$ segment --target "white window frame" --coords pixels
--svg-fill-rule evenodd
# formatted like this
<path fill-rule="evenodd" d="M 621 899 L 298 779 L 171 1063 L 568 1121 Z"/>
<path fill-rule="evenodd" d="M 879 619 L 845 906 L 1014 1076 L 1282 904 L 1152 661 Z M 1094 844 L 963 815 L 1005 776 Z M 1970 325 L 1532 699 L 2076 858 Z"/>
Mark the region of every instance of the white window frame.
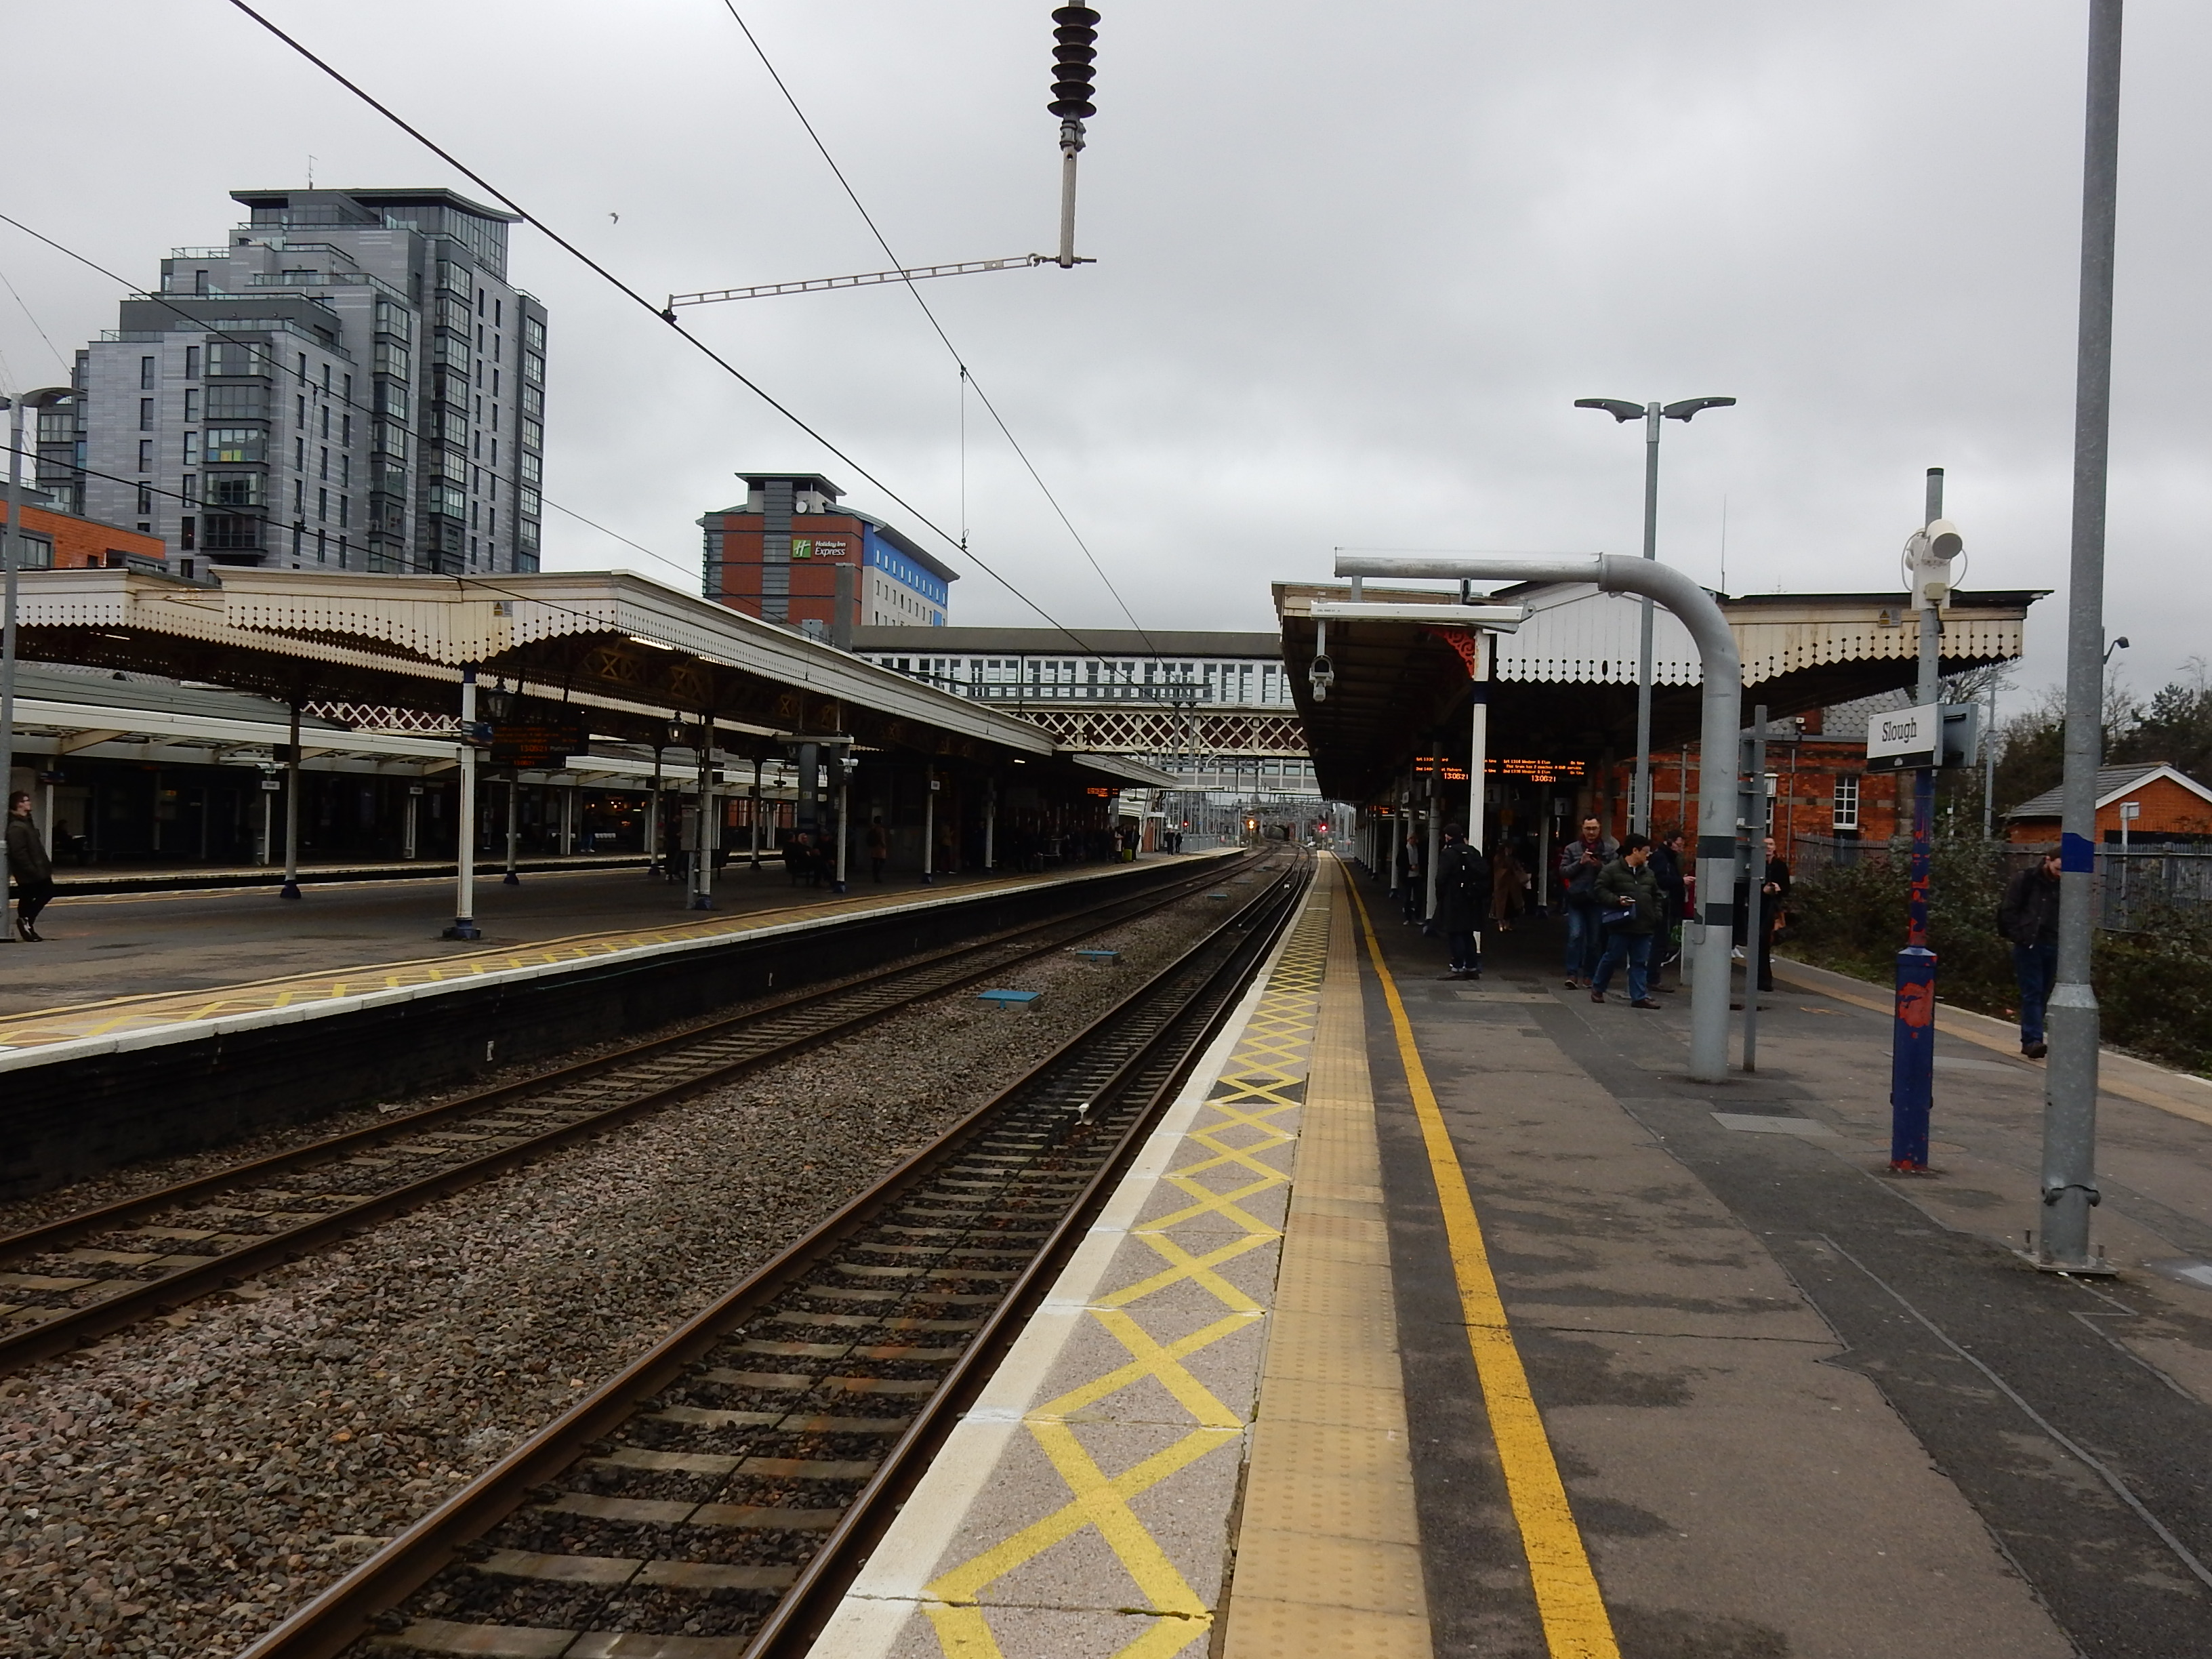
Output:
<path fill-rule="evenodd" d="M 1862 779 L 1857 774 L 1838 773 L 1835 778 L 1832 798 L 1832 830 L 1858 830 L 1861 826 L 1862 800 Z"/>

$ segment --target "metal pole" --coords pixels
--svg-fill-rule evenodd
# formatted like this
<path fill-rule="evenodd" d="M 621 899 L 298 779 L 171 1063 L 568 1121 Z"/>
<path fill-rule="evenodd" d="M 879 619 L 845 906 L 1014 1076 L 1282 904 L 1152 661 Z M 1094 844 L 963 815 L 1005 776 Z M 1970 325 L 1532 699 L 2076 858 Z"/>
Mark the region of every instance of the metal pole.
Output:
<path fill-rule="evenodd" d="M 1085 127 L 1079 119 L 1063 119 L 1059 143 L 1063 158 L 1060 238 L 1057 262 L 1063 269 L 1071 269 L 1077 262 L 1074 248 L 1074 236 L 1078 155 L 1085 147 Z"/>
<path fill-rule="evenodd" d="M 841 757 L 838 779 L 834 800 L 834 831 L 836 837 L 834 891 L 842 894 L 848 890 L 848 833 L 847 811 L 848 800 L 849 783 L 846 765 Z"/>
<path fill-rule="evenodd" d="M 987 781 L 983 850 L 983 862 L 985 872 L 989 872 L 995 871 L 995 821 L 997 807 L 997 782 L 994 775 Z"/>
<path fill-rule="evenodd" d="M 762 792 L 763 760 L 757 755 L 754 761 L 751 790 L 750 840 L 750 866 L 757 871 L 761 866 L 763 799 Z"/>
<path fill-rule="evenodd" d="M 1442 811 L 1441 793 L 1443 758 L 1441 743 L 1432 743 L 1431 768 L 1425 781 L 1426 851 L 1425 861 L 1422 922 L 1425 929 L 1432 923 L 1437 909 L 1437 866 L 1441 845 Z"/>
<path fill-rule="evenodd" d="M 474 667 L 463 669 L 460 702 L 461 743 L 459 749 L 459 771 L 458 821 L 456 827 L 457 861 L 456 921 L 444 933 L 444 937 L 463 940 L 476 940 L 483 937 L 473 919 L 477 757 L 473 738 L 476 718 L 477 681 Z"/>
<path fill-rule="evenodd" d="M 1767 821 L 1765 777 L 1766 704 L 1756 705 L 1750 749 L 1752 785 L 1747 895 L 1747 967 L 1742 1043 L 1742 1070 L 1747 1073 L 1757 1070 L 1757 1021 L 1759 969 L 1762 958 L 1761 930 L 1765 921 L 1763 887 L 1766 868 L 1763 842 Z"/>
<path fill-rule="evenodd" d="M 4 599 L 0 600 L 0 797 L 12 796 L 18 590 L 19 502 L 23 426 L 21 394 L 7 398 L 9 410 L 9 447 L 5 531 L 0 531 L 0 586 L 4 586 Z M 9 878 L 4 836 L 0 836 L 0 940 L 17 942 L 16 930 L 5 918 Z M 6 801 L 0 799 L 0 814 L 6 811 Z"/>
<path fill-rule="evenodd" d="M 1653 683 L 1654 602 L 1648 595 L 1641 599 L 1636 743 L 1637 750 L 1629 823 L 1632 832 L 1650 835 L 1650 747 Z M 1662 405 L 1655 400 L 1646 406 L 1647 447 L 1643 557 L 1656 562 L 1656 530 Z"/>
<path fill-rule="evenodd" d="M 1983 822 L 1983 837 L 1985 842 L 1993 840 L 1994 775 L 1996 729 L 1996 687 L 1993 682 L 1988 689 L 1988 713 L 1983 740 L 1984 785 Z"/>
<path fill-rule="evenodd" d="M 1701 775 L 1697 858 L 1700 914 L 1686 932 L 1686 956 L 1694 950 L 1689 1074 L 1698 1081 L 1720 1082 L 1727 1079 L 1733 914 L 1735 782 L 1729 768 L 1741 728 L 1741 668 L 1740 653 L 1726 617 L 1711 596 L 1684 574 L 1653 561 L 1611 556 L 1419 557 L 1346 554 L 1335 560 L 1338 575 L 1582 582 L 1593 581 L 1603 592 L 1650 594 L 1682 621 L 1699 650 L 1702 678 Z"/>
<path fill-rule="evenodd" d="M 656 743 L 653 746 L 653 769 L 647 806 L 645 847 L 648 858 L 647 879 L 662 873 L 661 835 L 663 802 L 662 796 L 662 746 Z"/>
<path fill-rule="evenodd" d="M 1933 818 L 1936 774 L 1933 764 L 1914 772 L 1907 943 L 1895 958 L 1891 1103 L 1893 1115 L 1890 1169 L 1915 1172 L 1927 1169 L 1933 1100 L 1934 1020 L 1937 958 L 1929 944 L 1929 911 L 1931 885 Z M 1915 599 L 1919 607 L 1918 660 L 1915 702 L 1923 707 L 1937 702 L 1941 617 L 1916 580 Z M 1923 527 L 1942 516 L 1944 471 L 1932 467 L 1927 472 Z M 1936 759 L 1940 759 L 1942 720 L 1936 714 Z"/>
<path fill-rule="evenodd" d="M 415 860 L 418 855 L 418 818 L 421 797 L 419 786 L 410 785 L 404 802 L 403 860 L 409 861 Z"/>
<path fill-rule="evenodd" d="M 1479 851 L 1494 853 L 1485 840 L 1487 746 L 1487 690 L 1493 642 L 1490 635 L 1478 631 L 1474 636 L 1475 655 L 1470 734 L 1468 845 Z M 1481 909 L 1478 908 L 1478 923 L 1474 934 L 1474 969 L 1479 975 L 1483 945 L 1483 931 L 1479 924 Z"/>
<path fill-rule="evenodd" d="M 519 771 L 511 771 L 507 781 L 506 798 L 506 847 L 505 870 L 502 885 L 519 885 L 518 862 L 519 824 Z"/>
<path fill-rule="evenodd" d="M 713 726 L 711 717 L 702 715 L 696 746 L 696 805 L 692 840 L 689 908 L 702 910 L 713 908 L 710 890 L 712 848 L 711 817 L 713 809 L 711 760 L 713 744 Z"/>
<path fill-rule="evenodd" d="M 934 864 L 934 825 L 936 781 L 933 767 L 925 766 L 925 809 L 922 858 L 923 869 L 921 879 L 923 884 L 933 884 Z"/>
<path fill-rule="evenodd" d="M 279 895 L 282 899 L 296 901 L 301 897 L 298 879 L 300 760 L 300 704 L 295 697 L 291 703 L 289 720 L 289 742 L 286 768 L 285 806 L 285 827 L 286 842 L 284 878 Z"/>
<path fill-rule="evenodd" d="M 2048 1005 L 2049 1054 L 2041 1185 L 2045 1212 L 2039 1237 L 2038 1261 L 2056 1269 L 2094 1267 L 2088 1211 L 2098 1201 L 2094 1157 L 2100 1019 L 2092 985 L 2096 774 L 2100 760 L 2104 640 L 2102 611 L 2110 404 L 2111 353 L 2123 7 L 2120 0 L 2091 0 L 2088 48 L 2072 544 L 2070 559 L 2059 932 L 2055 984 Z"/>

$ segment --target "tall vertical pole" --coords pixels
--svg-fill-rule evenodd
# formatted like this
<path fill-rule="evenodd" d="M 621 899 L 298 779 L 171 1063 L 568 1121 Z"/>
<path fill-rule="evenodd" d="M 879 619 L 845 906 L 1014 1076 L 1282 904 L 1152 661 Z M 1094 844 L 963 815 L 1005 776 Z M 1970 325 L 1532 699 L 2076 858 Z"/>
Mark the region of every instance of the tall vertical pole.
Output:
<path fill-rule="evenodd" d="M 1425 779 L 1425 854 L 1423 875 L 1423 905 L 1421 917 L 1425 928 L 1432 921 L 1437 910 L 1437 868 L 1441 843 L 1443 805 L 1442 799 L 1442 743 L 1431 740 L 1431 770 Z"/>
<path fill-rule="evenodd" d="M 419 807 L 422 798 L 419 785 L 409 785 L 406 797 L 404 822 L 403 859 L 408 861 L 414 861 L 418 856 Z"/>
<path fill-rule="evenodd" d="M 986 872 L 995 871 L 995 822 L 997 811 L 998 789 L 997 781 L 994 775 L 987 781 L 983 844 L 983 866 Z"/>
<path fill-rule="evenodd" d="M 1983 837 L 1985 842 L 1993 840 L 1994 773 L 1996 753 L 1996 687 L 1993 682 L 1988 689 L 1986 717 L 1983 738 L 1984 787 L 1983 817 Z"/>
<path fill-rule="evenodd" d="M 300 900 L 301 895 L 298 883 L 300 760 L 300 703 L 296 696 L 292 700 L 289 714 L 289 741 L 286 766 L 285 803 L 285 860 L 284 877 L 279 896 L 286 900 Z"/>
<path fill-rule="evenodd" d="M 1764 884 L 1765 873 L 1764 842 L 1768 817 L 1765 779 L 1767 720 L 1766 704 L 1756 705 L 1749 753 L 1752 782 L 1746 921 L 1747 969 L 1742 1036 L 1742 1070 L 1748 1073 L 1757 1071 L 1757 1024 L 1759 969 L 1763 963 L 1762 931 L 1765 926 Z"/>
<path fill-rule="evenodd" d="M 1929 946 L 1929 920 L 1936 772 L 1932 762 L 1914 773 L 1907 943 L 1896 957 L 1893 1032 L 1891 1170 L 1904 1173 L 1927 1170 L 1932 1110 L 1936 956 Z M 1916 574 L 1913 599 L 1918 608 L 1918 658 L 1915 702 L 1923 708 L 1937 702 L 1941 618 Z M 1923 528 L 1942 516 L 1944 471 L 1932 467 L 1927 473 Z M 1936 717 L 1935 759 L 1941 759 L 1942 719 Z"/>
<path fill-rule="evenodd" d="M 1636 744 L 1637 750 L 1629 823 L 1632 831 L 1649 836 L 1650 829 L 1650 741 L 1653 693 L 1654 600 L 1647 595 L 1640 600 L 1640 619 Z M 1656 560 L 1656 531 L 1660 438 L 1662 430 L 1662 405 L 1655 400 L 1646 407 L 1646 443 L 1647 447 L 1643 556 L 1647 560 Z"/>
<path fill-rule="evenodd" d="M 2059 929 L 2055 983 L 2048 1005 L 2049 1048 L 2041 1182 L 2044 1212 L 2037 1259 L 2054 1269 L 2094 1267 L 2088 1211 L 2098 1200 L 2094 1156 L 2100 1018 L 2092 985 L 2092 938 L 2095 840 L 2095 775 L 2100 757 L 2104 639 L 2103 597 L 2122 28 L 2122 0 L 2091 0 L 2087 69 L 2075 461 L 2063 790 Z"/>
<path fill-rule="evenodd" d="M 836 838 L 836 849 L 833 890 L 840 894 L 848 891 L 848 869 L 849 842 L 848 809 L 849 795 L 849 749 L 838 763 L 838 775 L 834 799 L 834 832 Z"/>
<path fill-rule="evenodd" d="M 1470 741 L 1468 844 L 1479 851 L 1495 853 L 1485 839 L 1487 750 L 1487 696 L 1493 636 L 1479 630 L 1474 635 L 1473 701 L 1470 721 Z M 1480 972 L 1484 933 L 1478 922 L 1474 939 L 1475 971 Z"/>
<path fill-rule="evenodd" d="M 701 910 L 712 909 L 711 882 L 713 793 L 712 788 L 712 757 L 714 744 L 714 727 L 711 715 L 702 714 L 696 744 L 696 810 L 695 815 L 690 894 L 686 908 Z"/>
<path fill-rule="evenodd" d="M 645 848 L 648 860 L 647 879 L 662 873 L 661 836 L 663 802 L 662 798 L 662 747 L 657 742 L 653 746 L 653 769 L 647 805 L 645 835 Z"/>
<path fill-rule="evenodd" d="M 19 504 L 23 427 L 21 394 L 9 397 L 9 447 L 5 528 L 0 528 L 0 586 L 4 586 L 4 596 L 0 596 L 0 815 L 8 810 L 5 798 L 12 794 L 18 588 Z M 0 836 L 0 940 L 16 942 L 16 932 L 5 918 L 9 878 L 4 836 Z"/>
<path fill-rule="evenodd" d="M 925 807 L 922 842 L 922 884 L 933 884 L 934 869 L 934 836 L 936 780 L 933 767 L 926 766 L 924 775 L 924 799 Z"/>
<path fill-rule="evenodd" d="M 460 703 L 461 742 L 459 750 L 459 769 L 458 822 L 456 827 L 457 875 L 456 921 L 443 933 L 446 938 L 472 941 L 483 936 L 473 919 L 477 768 L 477 756 L 475 740 L 477 683 L 474 667 L 463 669 Z"/>
<path fill-rule="evenodd" d="M 518 861 L 519 842 L 519 769 L 511 770 L 506 783 L 505 869 L 502 885 L 519 885 Z"/>
<path fill-rule="evenodd" d="M 763 774 L 763 759 L 757 755 L 753 763 L 753 777 L 751 787 L 751 821 L 750 828 L 750 866 L 756 871 L 761 867 L 763 830 L 762 817 L 763 808 L 762 782 Z"/>

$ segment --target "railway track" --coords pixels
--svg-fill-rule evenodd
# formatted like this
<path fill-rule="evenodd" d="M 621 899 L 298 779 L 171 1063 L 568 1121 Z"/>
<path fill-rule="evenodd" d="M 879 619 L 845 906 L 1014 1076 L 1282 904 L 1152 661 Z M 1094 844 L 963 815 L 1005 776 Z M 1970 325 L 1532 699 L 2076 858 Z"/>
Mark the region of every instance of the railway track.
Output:
<path fill-rule="evenodd" d="M 1214 866 L 1164 890 L 1109 900 L 1066 916 L 942 948 L 870 973 L 795 992 L 723 1019 L 492 1088 L 0 1238 L 0 1374 L 62 1353 L 344 1238 L 416 1206 L 493 1177 L 563 1145 L 853 1032 L 891 1012 L 1006 970 L 1249 873 L 1255 860 Z"/>
<path fill-rule="evenodd" d="M 690 1321 L 246 1650 L 241 1659 L 331 1659 L 341 1653 L 493 1654 L 611 1659 L 767 1659 L 804 1653 L 866 1553 L 1081 1237 L 1158 1113 L 1296 913 L 1311 873 L 1304 860 L 1272 879 L 1204 939 L 965 1120 Z"/>

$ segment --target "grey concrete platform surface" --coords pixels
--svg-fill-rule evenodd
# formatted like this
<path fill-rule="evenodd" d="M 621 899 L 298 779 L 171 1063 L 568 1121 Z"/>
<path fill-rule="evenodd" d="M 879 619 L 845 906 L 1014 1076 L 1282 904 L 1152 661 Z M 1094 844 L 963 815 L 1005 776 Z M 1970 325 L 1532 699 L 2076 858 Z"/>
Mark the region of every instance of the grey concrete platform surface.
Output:
<path fill-rule="evenodd" d="M 295 902 L 262 888 L 194 892 L 64 894 L 40 919 L 46 944 L 0 944 L 0 1017 L 128 995 L 222 988 L 319 971 L 470 954 L 580 934 L 674 924 L 701 918 L 684 908 L 684 890 L 634 866 L 526 872 L 516 886 L 504 886 L 498 868 L 479 873 L 475 911 L 484 939 L 472 944 L 443 940 L 439 933 L 452 921 L 454 890 L 452 877 L 312 886 Z M 714 915 L 747 914 L 815 904 L 833 896 L 828 889 L 792 884 L 779 862 L 756 870 L 733 864 L 716 878 Z M 851 897 L 898 892 L 953 892 L 994 878 L 975 872 L 941 878 L 927 890 L 914 881 L 851 884 Z"/>
<path fill-rule="evenodd" d="M 1880 990 L 1795 969 L 1761 1000 L 1760 1071 L 1713 1086 L 1686 1079 L 1687 993 L 1664 992 L 1654 1013 L 1565 989 L 1554 928 L 1493 936 L 1480 983 L 1438 982 L 1445 960 L 1363 873 L 1358 882 L 1485 1231 L 1497 1281 L 1623 1656 L 1942 1656 L 1948 1659 L 2212 1655 L 2212 1115 L 2195 1109 L 2197 1082 L 2130 1062 L 2103 1098 L 2097 1236 L 2122 1273 L 2102 1282 L 2039 1273 L 2017 1252 L 2038 1222 L 2041 1068 L 2002 1052 L 2003 1030 L 1940 1037 L 1934 1172 L 1887 1174 L 1889 1018 Z M 1370 968 L 1366 1003 L 1430 1613 L 1438 1653 L 1544 1654 L 1548 1649 L 1440 1224 L 1437 1187 L 1381 988 Z"/>

